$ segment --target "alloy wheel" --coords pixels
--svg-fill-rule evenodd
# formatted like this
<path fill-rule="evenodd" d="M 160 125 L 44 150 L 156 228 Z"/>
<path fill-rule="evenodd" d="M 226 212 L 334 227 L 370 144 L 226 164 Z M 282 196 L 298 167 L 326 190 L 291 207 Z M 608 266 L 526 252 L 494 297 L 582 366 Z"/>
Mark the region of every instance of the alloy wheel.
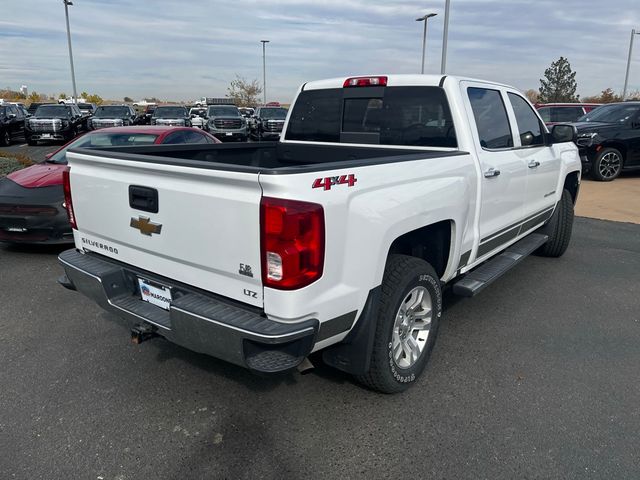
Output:
<path fill-rule="evenodd" d="M 620 156 L 615 152 L 607 152 L 601 159 L 598 166 L 598 170 L 601 176 L 606 179 L 613 178 L 617 176 L 620 170 L 622 162 Z"/>
<path fill-rule="evenodd" d="M 406 295 L 397 312 L 392 334 L 392 353 L 394 361 L 399 368 L 409 368 L 417 362 L 425 348 L 429 335 L 432 317 L 432 300 L 429 292 L 423 285 L 414 288 Z"/>

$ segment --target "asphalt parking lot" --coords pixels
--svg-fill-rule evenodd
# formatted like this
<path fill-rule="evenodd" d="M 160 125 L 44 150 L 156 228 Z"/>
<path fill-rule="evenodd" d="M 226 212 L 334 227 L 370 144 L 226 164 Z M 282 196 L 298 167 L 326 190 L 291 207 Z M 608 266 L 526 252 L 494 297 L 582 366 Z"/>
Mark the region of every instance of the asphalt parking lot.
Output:
<path fill-rule="evenodd" d="M 637 379 L 640 366 L 640 225 L 577 218 L 570 250 L 559 260 L 532 256 L 473 300 L 448 297 L 444 319 L 430 365 L 420 382 L 404 394 L 386 397 L 363 389 L 347 376 L 321 365 L 310 375 L 293 374 L 276 378 L 259 378 L 239 368 L 156 339 L 136 347 L 128 342 L 128 331 L 87 299 L 55 284 L 59 273 L 55 249 L 0 247 L 0 363 L 0 470 L 3 478 L 29 479 L 338 478 L 577 478 L 619 479 L 640 477 L 640 384 Z"/>

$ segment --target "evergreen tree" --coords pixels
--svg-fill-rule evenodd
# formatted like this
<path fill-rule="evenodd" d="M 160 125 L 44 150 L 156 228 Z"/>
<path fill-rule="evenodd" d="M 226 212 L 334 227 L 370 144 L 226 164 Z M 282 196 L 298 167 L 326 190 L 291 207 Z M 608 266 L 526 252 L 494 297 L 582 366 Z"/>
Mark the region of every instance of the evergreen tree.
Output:
<path fill-rule="evenodd" d="M 569 61 L 565 58 L 561 56 L 557 61 L 553 62 L 550 67 L 545 70 L 544 75 L 545 79 L 540 79 L 539 97 L 539 101 L 543 103 L 566 102 L 578 102 L 579 96 L 574 95 L 577 89 L 576 72 L 572 71 Z"/>

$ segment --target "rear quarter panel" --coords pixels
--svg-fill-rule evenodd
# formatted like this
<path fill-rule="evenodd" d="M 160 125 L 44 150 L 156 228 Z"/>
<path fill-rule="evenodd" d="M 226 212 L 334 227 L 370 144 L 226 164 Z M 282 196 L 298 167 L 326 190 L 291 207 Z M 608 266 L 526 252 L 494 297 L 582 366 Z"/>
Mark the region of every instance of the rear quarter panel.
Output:
<path fill-rule="evenodd" d="M 324 270 L 321 278 L 305 288 L 293 291 L 283 291 L 264 287 L 264 310 L 270 318 L 285 321 L 296 321 L 308 318 L 317 318 L 322 322 L 350 312 L 359 313 L 365 304 L 369 291 L 381 283 L 389 248 L 394 240 L 405 233 L 442 220 L 451 220 L 453 224 L 450 258 L 445 277 L 455 272 L 461 252 L 462 238 L 472 236 L 467 232 L 472 229 L 477 193 L 475 164 L 471 155 L 463 153 L 456 156 L 382 164 L 295 174 L 260 174 L 260 181 L 264 196 L 301 200 L 320 204 L 324 207 L 326 233 Z M 358 181 L 351 188 L 347 184 L 333 185 L 330 190 L 311 188 L 316 178 L 353 174 Z M 317 343 L 316 350 L 342 339 L 347 333 Z"/>

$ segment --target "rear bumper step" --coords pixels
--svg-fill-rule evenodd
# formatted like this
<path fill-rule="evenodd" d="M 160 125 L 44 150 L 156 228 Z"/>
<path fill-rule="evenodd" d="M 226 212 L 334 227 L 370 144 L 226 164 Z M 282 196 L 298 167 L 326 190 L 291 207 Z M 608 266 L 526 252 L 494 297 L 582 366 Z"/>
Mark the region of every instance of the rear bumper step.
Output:
<path fill-rule="evenodd" d="M 313 319 L 291 324 L 273 321 L 267 318 L 254 308 L 244 308 L 236 303 L 204 294 L 200 291 L 159 276 L 111 260 L 96 254 L 84 254 L 72 249 L 61 253 L 58 258 L 66 273 L 59 281 L 66 288 L 76 290 L 92 299 L 106 310 L 126 320 L 132 326 L 142 323 L 155 326 L 153 331 L 171 341 L 194 351 L 207 354 L 261 373 L 273 373 L 291 370 L 298 366 L 312 350 L 320 322 Z M 173 298 L 168 311 L 141 300 L 137 279 L 139 275 L 170 287 Z"/>
<path fill-rule="evenodd" d="M 503 252 L 469 273 L 453 285 L 453 293 L 460 296 L 471 297 L 475 295 L 500 277 L 544 244 L 548 239 L 547 235 L 539 234 L 531 234 L 509 247 Z"/>

